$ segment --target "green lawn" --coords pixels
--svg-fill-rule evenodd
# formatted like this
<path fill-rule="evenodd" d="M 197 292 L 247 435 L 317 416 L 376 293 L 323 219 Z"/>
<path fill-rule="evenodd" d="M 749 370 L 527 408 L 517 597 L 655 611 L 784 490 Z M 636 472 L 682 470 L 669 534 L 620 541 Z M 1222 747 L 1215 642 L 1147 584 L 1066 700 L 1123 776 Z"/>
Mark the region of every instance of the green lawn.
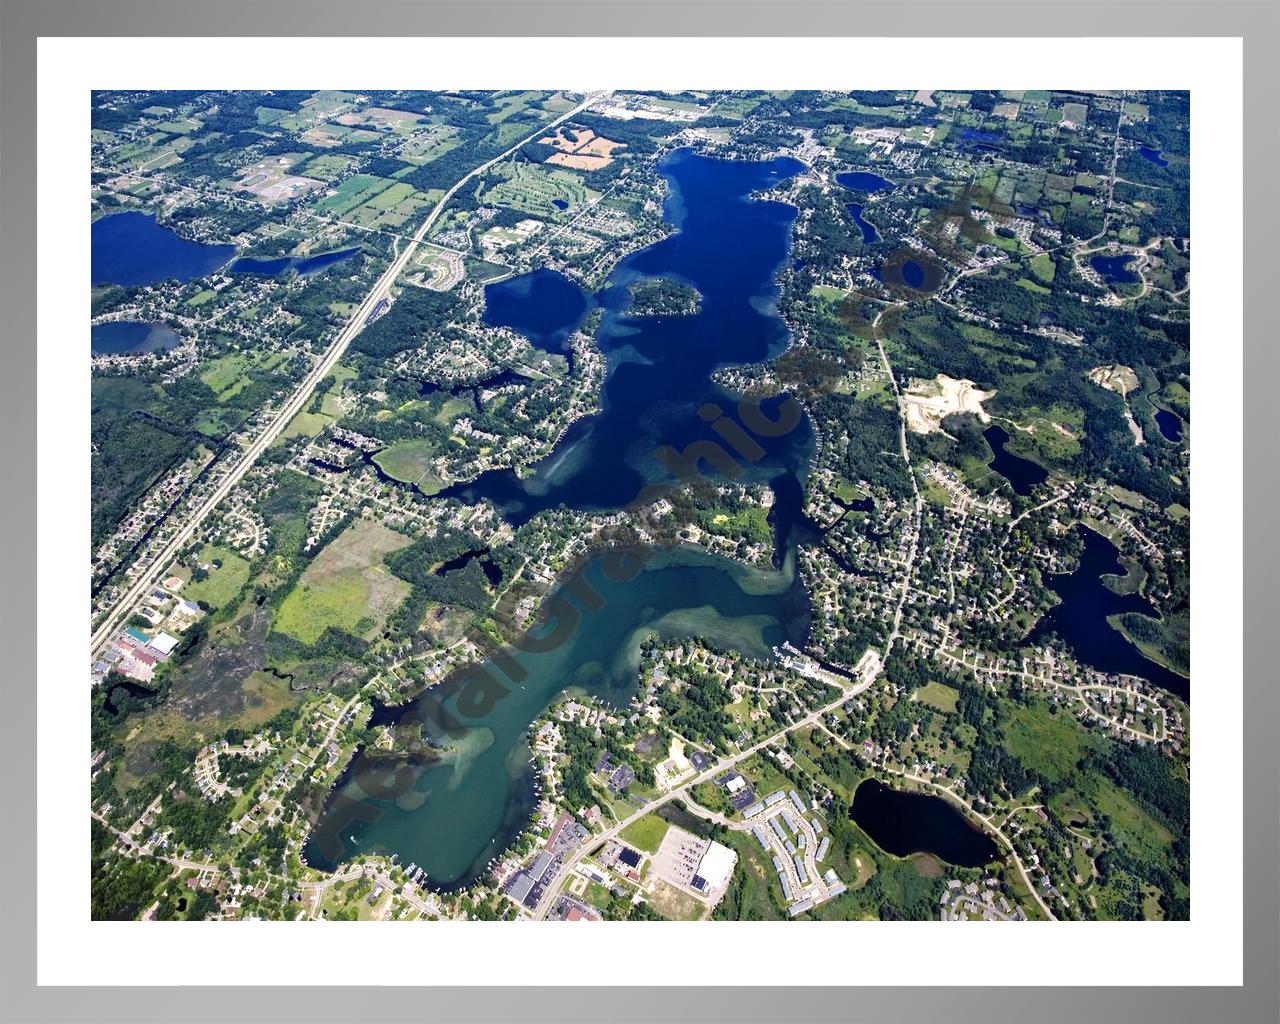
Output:
<path fill-rule="evenodd" d="M 810 294 L 817 297 L 833 303 L 838 303 L 845 298 L 846 290 L 827 285 L 815 285 L 810 289 Z"/>
<path fill-rule="evenodd" d="M 1046 253 L 1039 253 L 1030 260 L 1029 267 L 1033 274 L 1042 282 L 1047 284 L 1053 281 L 1056 273 L 1056 267 L 1051 257 Z"/>
<path fill-rule="evenodd" d="M 649 814 L 623 829 L 620 835 L 622 839 L 639 849 L 652 853 L 657 851 L 669 827 L 669 823 L 653 814 Z"/>
<path fill-rule="evenodd" d="M 220 567 L 212 569 L 204 581 L 188 583 L 181 595 L 188 600 L 205 603 L 214 608 L 220 608 L 235 598 L 249 579 L 250 564 L 231 548 L 206 545 L 199 554 L 199 561 L 206 564 L 221 562 Z"/>
<path fill-rule="evenodd" d="M 838 477 L 832 492 L 837 499 L 846 504 L 851 504 L 868 496 L 863 489 L 853 484 L 843 477 Z"/>
<path fill-rule="evenodd" d="M 431 472 L 430 463 L 439 455 L 430 441 L 415 439 L 410 439 L 396 442 L 373 457 L 373 461 L 389 476 L 402 482 L 413 484 L 425 493 L 430 494 L 439 490 L 442 484 Z"/>
<path fill-rule="evenodd" d="M 273 443 L 273 448 L 294 437 L 301 436 L 315 437 L 327 426 L 333 422 L 332 418 L 321 413 L 312 413 L 304 409 L 295 415 Z"/>
<path fill-rule="evenodd" d="M 931 681 L 916 691 L 916 696 L 920 701 L 945 712 L 955 712 L 957 707 L 959 692 L 951 687 L 935 681 Z"/>
<path fill-rule="evenodd" d="M 233 354 L 215 359 L 202 369 L 199 375 L 201 380 L 220 398 L 241 378 L 247 361 L 243 355 Z"/>

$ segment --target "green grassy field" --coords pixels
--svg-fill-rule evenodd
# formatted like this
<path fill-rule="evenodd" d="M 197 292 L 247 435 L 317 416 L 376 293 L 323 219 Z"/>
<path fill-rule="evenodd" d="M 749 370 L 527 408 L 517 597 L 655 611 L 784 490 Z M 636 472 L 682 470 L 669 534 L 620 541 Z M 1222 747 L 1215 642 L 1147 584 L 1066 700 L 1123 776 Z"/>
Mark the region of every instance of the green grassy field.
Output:
<path fill-rule="evenodd" d="M 1029 767 L 1054 782 L 1069 778 L 1087 749 L 1103 747 L 1107 741 L 1095 732 L 1088 732 L 1067 712 L 1050 713 L 1047 703 L 1037 701 L 1034 705 L 1010 704 L 1004 729 L 1008 751 Z"/>
<path fill-rule="evenodd" d="M 748 833 L 730 832 L 722 841 L 736 850 L 739 858 L 726 896 L 716 916 L 733 920 L 784 920 L 782 891 L 774 868 L 755 840 Z"/>
<path fill-rule="evenodd" d="M 837 288 L 832 286 L 819 284 L 812 287 L 810 291 L 811 295 L 833 303 L 838 303 L 842 301 L 847 293 L 844 289 Z"/>
<path fill-rule="evenodd" d="M 926 704 L 939 710 L 950 713 L 956 711 L 959 696 L 959 692 L 951 687 L 935 681 L 931 681 L 916 691 L 916 698 Z"/>
<path fill-rule="evenodd" d="M 430 494 L 440 489 L 442 484 L 431 472 L 430 465 L 438 453 L 430 441 L 411 439 L 397 442 L 375 455 L 373 461 L 389 476 L 402 482 L 413 484 L 425 493 Z"/>
<path fill-rule="evenodd" d="M 334 195 L 323 198 L 314 205 L 317 211 L 342 215 L 369 201 L 386 190 L 399 184 L 388 179 L 362 174 L 354 174 L 341 184 Z"/>
<path fill-rule="evenodd" d="M 495 98 L 501 106 L 498 110 L 486 115 L 486 119 L 492 124 L 500 124 L 517 113 L 522 111 L 530 104 L 542 98 L 543 93 L 536 91 L 525 91 L 516 93 L 501 95 Z"/>
<path fill-rule="evenodd" d="M 580 175 L 561 169 L 548 172 L 540 167 L 524 163 L 503 165 L 493 170 L 494 177 L 502 176 L 503 180 L 492 186 L 483 197 L 484 203 L 510 207 L 527 212 L 545 215 L 554 212 L 552 201 L 559 198 L 572 207 L 599 195 L 584 186 Z"/>
<path fill-rule="evenodd" d="M 1056 267 L 1051 257 L 1046 253 L 1038 253 L 1029 262 L 1029 267 L 1032 273 L 1041 281 L 1046 284 L 1053 281 L 1056 273 Z"/>
<path fill-rule="evenodd" d="M 350 163 L 351 158 L 343 155 L 333 154 L 322 154 L 314 157 L 295 172 L 303 176 L 314 178 L 327 182 L 334 180 L 346 171 Z"/>
<path fill-rule="evenodd" d="M 309 405 L 296 414 L 272 444 L 272 448 L 278 446 L 291 438 L 301 436 L 315 437 L 326 427 L 338 420 L 342 414 L 338 402 L 338 397 L 345 382 L 355 377 L 356 372 L 352 367 L 339 365 L 333 369 L 332 376 L 336 379 L 331 388 L 324 393 L 319 411 L 312 412 Z"/>
<path fill-rule="evenodd" d="M 712 532 L 734 538 L 745 537 L 750 543 L 766 543 L 772 538 L 772 532 L 767 520 L 769 510 L 761 507 L 749 507 L 735 513 L 717 511 L 711 517 L 709 528 Z"/>
<path fill-rule="evenodd" d="M 395 577 L 382 563 L 385 555 L 410 543 L 408 538 L 381 525 L 367 520 L 358 520 L 315 557 L 280 607 L 273 628 L 306 644 L 314 644 L 330 625 L 345 632 L 373 635 L 409 591 L 409 585 Z"/>
<path fill-rule="evenodd" d="M 653 814 L 645 816 L 623 829 L 620 836 L 623 840 L 641 850 L 652 853 L 657 851 L 669 827 L 669 823 Z"/>
<path fill-rule="evenodd" d="M 250 568 L 249 563 L 231 548 L 206 545 L 199 554 L 199 561 L 208 564 L 217 561 L 221 563 L 220 567 L 212 569 L 204 581 L 188 583 L 181 595 L 188 600 L 205 603 L 214 608 L 220 608 L 235 598 L 248 581 Z"/>
<path fill-rule="evenodd" d="M 841 476 L 837 481 L 832 493 L 839 501 L 849 504 L 867 497 L 865 490 L 853 484 Z"/>
<path fill-rule="evenodd" d="M 212 361 L 201 370 L 199 377 L 215 394 L 220 403 L 225 403 L 250 383 L 251 374 L 270 372 L 280 365 L 287 358 L 281 353 L 248 353 L 242 352 L 226 355 Z"/>

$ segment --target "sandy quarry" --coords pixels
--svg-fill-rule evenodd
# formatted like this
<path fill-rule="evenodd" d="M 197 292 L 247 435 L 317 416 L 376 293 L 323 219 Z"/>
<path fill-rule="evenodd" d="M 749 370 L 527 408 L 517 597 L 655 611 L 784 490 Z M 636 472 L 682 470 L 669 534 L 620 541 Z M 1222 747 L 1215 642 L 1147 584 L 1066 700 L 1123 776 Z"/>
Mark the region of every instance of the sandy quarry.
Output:
<path fill-rule="evenodd" d="M 1129 367 L 1121 365 L 1095 367 L 1087 372 L 1088 379 L 1105 389 L 1119 393 L 1125 399 L 1124 412 L 1127 424 L 1134 439 L 1135 445 L 1145 445 L 1145 439 L 1141 428 L 1134 417 L 1127 401 L 1127 394 L 1138 388 L 1140 382 L 1135 371 Z"/>
<path fill-rule="evenodd" d="M 1097 385 L 1125 396 L 1139 386 L 1139 381 L 1136 373 L 1132 368 L 1121 365 L 1095 367 L 1087 372 L 1087 378 Z"/>
<path fill-rule="evenodd" d="M 959 413 L 973 413 L 983 423 L 990 422 L 990 417 L 982 407 L 981 403 L 995 396 L 996 390 L 985 392 L 977 388 L 972 380 L 954 379 L 940 373 L 933 381 L 914 380 L 902 394 L 908 427 L 912 432 L 924 434 L 942 430 L 942 421 L 949 415 Z"/>

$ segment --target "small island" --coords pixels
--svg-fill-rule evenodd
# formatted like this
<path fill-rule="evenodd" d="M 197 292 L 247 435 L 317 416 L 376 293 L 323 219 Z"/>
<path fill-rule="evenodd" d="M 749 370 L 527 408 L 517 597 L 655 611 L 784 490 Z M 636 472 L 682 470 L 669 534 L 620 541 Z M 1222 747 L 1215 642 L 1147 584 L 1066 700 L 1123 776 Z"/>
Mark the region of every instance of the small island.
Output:
<path fill-rule="evenodd" d="M 702 296 L 696 288 L 671 278 L 655 277 L 637 282 L 630 286 L 633 301 L 628 313 L 633 317 L 652 316 L 674 316 L 693 315 L 700 312 Z"/>

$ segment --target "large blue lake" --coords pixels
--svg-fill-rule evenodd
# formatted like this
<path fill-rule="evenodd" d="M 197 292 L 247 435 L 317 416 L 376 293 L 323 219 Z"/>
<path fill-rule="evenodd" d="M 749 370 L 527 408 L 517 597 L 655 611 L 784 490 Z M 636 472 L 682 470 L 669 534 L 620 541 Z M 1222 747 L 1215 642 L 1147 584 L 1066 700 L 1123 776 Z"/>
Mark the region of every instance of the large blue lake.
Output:
<path fill-rule="evenodd" d="M 891 189 L 895 187 L 894 182 L 872 172 L 860 171 L 852 171 L 836 174 L 836 182 L 842 186 L 851 190 L 869 193 Z"/>
<path fill-rule="evenodd" d="M 970 822 L 961 811 L 941 797 L 893 788 L 875 779 L 866 779 L 855 790 L 850 815 L 878 846 L 895 856 L 906 857 L 916 853 L 930 853 L 950 863 L 967 867 L 981 867 L 997 859 L 1001 853 L 993 839 Z"/>
<path fill-rule="evenodd" d="M 1112 284 L 1140 284 L 1140 278 L 1128 267 L 1133 257 L 1127 254 L 1121 254 L 1114 256 L 1095 255 L 1090 258 L 1090 263 L 1093 268 L 1105 282 Z"/>
<path fill-rule="evenodd" d="M 212 245 L 191 241 L 158 224 L 154 216 L 136 211 L 130 211 L 102 217 L 93 222 L 91 233 L 91 283 L 130 286 L 152 284 L 167 280 L 187 281 L 208 275 L 223 266 L 234 255 L 235 247 L 230 245 Z"/>
<path fill-rule="evenodd" d="M 680 151 L 663 160 L 660 168 L 671 187 L 664 211 L 678 233 L 623 260 L 598 295 L 587 295 L 559 275 L 542 272 L 488 288 L 488 318 L 522 331 L 543 348 L 554 349 L 596 305 L 604 311 L 596 339 L 608 362 L 600 413 L 577 422 L 555 450 L 523 480 L 510 471 L 492 472 L 447 493 L 471 502 L 489 497 L 513 525 L 554 506 L 603 511 L 620 509 L 638 496 L 645 484 L 671 479 L 654 452 L 660 447 L 716 438 L 698 412 L 710 402 L 731 413 L 737 402 L 709 379 L 716 367 L 764 360 L 784 350 L 788 334 L 776 310 L 775 273 L 787 258 L 794 207 L 748 199 L 753 191 L 771 188 L 803 167 L 797 161 L 719 161 Z M 814 440 L 807 420 L 783 437 L 759 439 L 765 454 L 742 477 L 770 481 L 779 497 L 772 513 L 779 545 L 777 570 L 756 570 L 696 550 L 678 549 L 655 557 L 631 580 L 613 581 L 593 562 L 586 577 L 605 600 L 597 610 L 566 594 L 582 619 L 566 641 L 547 653 L 514 653 L 526 677 L 481 715 L 463 712 L 454 697 L 443 702 L 471 731 L 443 761 L 403 767 L 408 783 L 393 796 L 362 786 L 358 767 L 345 774 L 307 846 L 308 863 L 328 869 L 362 851 L 390 851 L 426 870 L 433 885 L 448 889 L 470 883 L 527 827 L 537 794 L 529 765 L 527 727 L 565 687 L 576 687 L 620 705 L 631 698 L 638 681 L 639 646 L 645 635 L 697 636 L 763 658 L 782 640 L 804 644 L 809 628 L 809 602 L 795 571 L 795 540 L 808 526 L 801 510 L 802 484 Z M 631 318 L 626 313 L 631 282 L 651 276 L 675 276 L 691 282 L 703 296 L 699 313 L 690 316 Z M 399 720 L 410 708 L 379 711 L 387 722 Z"/>
<path fill-rule="evenodd" d="M 172 349 L 180 343 L 180 336 L 168 325 L 129 321 L 116 321 L 92 325 L 91 330 L 91 354 L 95 356 L 113 354 L 142 354 Z"/>
<path fill-rule="evenodd" d="M 556 351 L 596 305 L 604 311 L 596 342 L 609 360 L 600 414 L 575 422 L 556 451 L 522 478 L 507 470 L 492 472 L 443 493 L 473 502 L 487 497 L 513 522 L 521 523 L 540 511 L 560 505 L 587 510 L 615 510 L 635 498 L 646 484 L 670 478 L 654 454 L 663 444 L 681 449 L 696 440 L 714 437 L 696 411 L 709 402 L 731 411 L 737 401 L 709 380 L 712 372 L 723 365 L 755 362 L 781 353 L 787 342 L 786 328 L 776 313 L 774 274 L 787 256 L 794 208 L 780 203 L 749 201 L 752 190 L 765 189 L 800 169 L 797 161 L 754 162 L 709 160 L 682 151 L 662 163 L 672 187 L 665 214 L 681 230 L 622 262 L 601 291 L 592 297 L 555 272 L 541 271 L 487 288 L 488 321 L 521 331 L 540 347 Z M 675 276 L 691 282 L 703 296 L 700 312 L 692 316 L 632 319 L 626 315 L 630 284 L 644 277 Z M 813 437 L 807 423 L 782 438 L 762 440 L 767 454 L 743 476 L 768 480 L 806 464 Z"/>
<path fill-rule="evenodd" d="M 1157 613 L 1146 599 L 1138 594 L 1119 595 L 1105 585 L 1104 576 L 1124 576 L 1125 570 L 1111 541 L 1086 527 L 1079 527 L 1083 536 L 1084 548 L 1078 568 L 1073 573 L 1047 576 L 1045 581 L 1061 601 L 1037 625 L 1029 638 L 1034 644 L 1055 633 L 1065 643 L 1080 662 L 1103 672 L 1133 675 L 1143 678 L 1185 700 L 1189 700 L 1189 679 L 1147 658 L 1120 632 L 1107 621 L 1108 617 L 1127 612 L 1135 612 L 1154 617 Z"/>

